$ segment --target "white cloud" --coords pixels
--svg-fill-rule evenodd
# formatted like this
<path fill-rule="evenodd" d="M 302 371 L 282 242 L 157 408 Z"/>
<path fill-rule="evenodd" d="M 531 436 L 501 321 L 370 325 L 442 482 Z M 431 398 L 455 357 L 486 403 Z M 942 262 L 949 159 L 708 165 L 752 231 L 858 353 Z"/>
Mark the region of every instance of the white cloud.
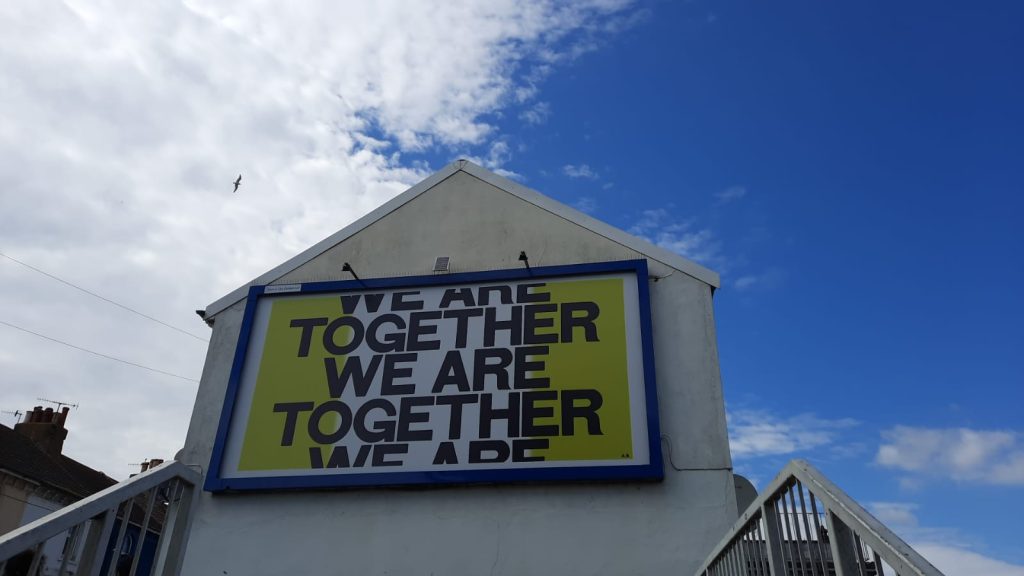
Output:
<path fill-rule="evenodd" d="M 734 285 L 737 290 L 741 291 L 746 290 L 758 284 L 760 278 L 755 275 L 746 275 L 740 277 L 735 280 Z"/>
<path fill-rule="evenodd" d="M 760 274 L 749 274 L 738 277 L 733 283 L 734 288 L 740 292 L 746 292 L 761 289 L 768 289 L 776 287 L 782 282 L 785 276 L 781 269 L 772 268 Z"/>
<path fill-rule="evenodd" d="M 917 527 L 918 521 L 915 511 L 918 507 L 916 504 L 903 502 L 871 502 L 867 504 L 870 512 L 880 521 L 891 529 L 899 527 Z"/>
<path fill-rule="evenodd" d="M 599 175 L 594 171 L 590 167 L 588 164 L 573 165 L 570 164 L 563 166 L 563 173 L 570 178 L 575 178 L 598 179 Z"/>
<path fill-rule="evenodd" d="M 576 209 L 586 213 L 591 214 L 595 212 L 597 208 L 597 202 L 593 197 L 585 196 L 579 198 L 573 205 Z"/>
<path fill-rule="evenodd" d="M 731 187 L 714 193 L 714 196 L 720 205 L 741 199 L 747 195 L 747 188 L 740 186 L 733 186 Z"/>
<path fill-rule="evenodd" d="M 1024 566 L 1009 563 L 983 555 L 965 548 L 955 546 L 925 542 L 911 542 L 911 546 L 942 572 L 948 576 L 1024 576 Z"/>
<path fill-rule="evenodd" d="M 694 220 L 690 219 L 679 221 L 674 219 L 668 211 L 663 208 L 644 210 L 637 222 L 630 228 L 629 232 L 654 244 L 706 265 L 718 267 L 720 271 L 725 265 L 725 261 L 720 252 L 720 246 L 709 228 L 695 229 Z"/>
<path fill-rule="evenodd" d="M 536 125 L 544 124 L 551 115 L 551 111 L 550 104 L 546 102 L 537 102 L 519 114 L 519 118 L 529 124 Z"/>
<path fill-rule="evenodd" d="M 499 140 L 492 143 L 488 150 L 487 155 L 482 157 L 466 153 L 461 155 L 461 157 L 487 168 L 502 176 L 518 180 L 525 180 L 525 176 L 502 167 L 511 160 L 512 156 L 511 150 L 507 142 Z"/>
<path fill-rule="evenodd" d="M 156 317 L 207 336 L 208 330 L 192 312 L 332 233 L 428 174 L 430 166 L 405 161 L 402 153 L 434 146 L 435 153 L 470 148 L 498 171 L 512 154 L 489 117 L 535 98 L 544 75 L 600 43 L 612 22 L 630 18 L 626 0 L 603 0 L 565 5 L 543 1 L 313 2 L 299 10 L 283 3 L 171 3 L 119 5 L 85 3 L 3 3 L 0 8 L 5 33 L 0 36 L 0 104 L 6 112 L 0 128 L 0 250 Z M 0 326 L 0 394 L 6 410 L 30 408 L 39 396 L 81 403 L 68 420 L 67 453 L 118 478 L 135 471 L 125 463 L 172 455 L 182 444 L 197 386 L 107 361 Z M 205 345 L 79 293 L 8 261 L 0 261 L 0 319 L 110 355 L 196 378 L 204 362 Z M 242 172 L 242 188 L 233 195 L 231 181 Z"/>
<path fill-rule="evenodd" d="M 974 430 L 966 428 L 939 429 L 898 426 L 882 433 L 884 442 L 879 448 L 875 458 L 876 464 L 924 476 L 944 476 L 957 481 L 1011 485 L 1024 485 L 1024 446 L 1020 441 L 1020 434 L 1012 431 L 984 430 Z"/>
<path fill-rule="evenodd" d="M 858 423 L 852 419 L 824 420 L 809 414 L 802 414 L 794 417 L 782 418 L 765 411 L 755 410 L 740 410 L 727 412 L 731 452 L 734 457 L 738 459 L 789 454 L 804 452 L 834 443 L 838 438 L 840 431 L 854 426 Z"/>
<path fill-rule="evenodd" d="M 958 530 L 920 526 L 916 513 L 919 507 L 917 504 L 904 502 L 872 502 L 867 505 L 871 514 L 906 541 L 921 555 L 947 576 L 973 576 L 981 574 L 989 575 L 1024 576 L 1024 566 L 1008 563 L 974 551 L 961 533 Z"/>

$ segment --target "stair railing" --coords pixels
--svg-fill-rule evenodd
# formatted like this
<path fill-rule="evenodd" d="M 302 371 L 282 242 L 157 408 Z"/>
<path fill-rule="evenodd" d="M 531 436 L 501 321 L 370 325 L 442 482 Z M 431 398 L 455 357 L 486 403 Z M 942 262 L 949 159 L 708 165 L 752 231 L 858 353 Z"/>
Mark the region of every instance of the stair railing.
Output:
<path fill-rule="evenodd" d="M 941 572 L 806 461 L 793 459 L 745 511 L 696 572 L 696 576 L 878 576 L 887 575 L 942 576 Z"/>
<path fill-rule="evenodd" d="M 41 573 L 45 546 L 51 539 L 65 537 L 63 549 L 59 557 L 58 575 L 99 576 L 105 563 L 107 576 L 112 576 L 118 568 L 127 569 L 135 576 L 141 565 L 150 567 L 149 574 L 163 576 L 176 576 L 179 572 L 187 543 L 190 525 L 201 488 L 201 475 L 180 462 L 167 462 L 45 516 L 0 537 L 0 575 L 14 558 L 25 553 L 32 553 L 26 573 L 30 575 Z M 144 544 L 148 534 L 157 540 L 155 547 L 149 547 L 151 556 L 147 558 Z M 117 529 L 116 537 L 111 538 L 115 525 Z"/>

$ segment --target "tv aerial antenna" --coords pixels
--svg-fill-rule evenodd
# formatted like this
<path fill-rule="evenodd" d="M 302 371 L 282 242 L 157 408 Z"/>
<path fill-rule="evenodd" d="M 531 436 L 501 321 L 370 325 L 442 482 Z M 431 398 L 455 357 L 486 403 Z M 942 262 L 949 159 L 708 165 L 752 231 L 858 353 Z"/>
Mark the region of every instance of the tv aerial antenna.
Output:
<path fill-rule="evenodd" d="M 16 420 L 20 420 L 20 419 L 23 414 L 24 413 L 19 410 L 12 411 L 5 410 L 1 411 L 0 412 L 1 413 L 6 414 L 14 416 Z"/>
<path fill-rule="evenodd" d="M 60 410 L 63 406 L 67 406 L 71 408 L 77 408 L 79 405 L 76 403 L 72 403 L 60 401 L 56 401 L 44 398 L 37 397 L 37 400 L 40 401 L 53 404 L 57 406 L 57 410 Z"/>

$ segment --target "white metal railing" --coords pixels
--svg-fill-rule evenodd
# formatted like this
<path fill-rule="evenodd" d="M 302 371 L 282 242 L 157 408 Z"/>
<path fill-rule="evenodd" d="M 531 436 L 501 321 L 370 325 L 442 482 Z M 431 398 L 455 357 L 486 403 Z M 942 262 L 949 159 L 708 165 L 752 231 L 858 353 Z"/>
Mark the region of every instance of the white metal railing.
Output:
<path fill-rule="evenodd" d="M 891 575 L 942 576 L 942 573 L 807 462 L 793 459 L 746 510 L 697 571 L 696 576 L 874 576 Z"/>
<path fill-rule="evenodd" d="M 0 536 L 0 574 L 22 574 L 33 576 L 46 572 L 60 575 L 99 576 L 102 572 L 108 576 L 127 571 L 133 576 L 147 572 L 152 575 L 175 576 L 180 570 L 194 508 L 201 488 L 201 475 L 180 462 L 168 462 L 115 485 L 6 534 Z M 46 550 L 60 550 L 56 557 L 47 558 Z M 57 541 L 57 547 L 46 544 Z"/>

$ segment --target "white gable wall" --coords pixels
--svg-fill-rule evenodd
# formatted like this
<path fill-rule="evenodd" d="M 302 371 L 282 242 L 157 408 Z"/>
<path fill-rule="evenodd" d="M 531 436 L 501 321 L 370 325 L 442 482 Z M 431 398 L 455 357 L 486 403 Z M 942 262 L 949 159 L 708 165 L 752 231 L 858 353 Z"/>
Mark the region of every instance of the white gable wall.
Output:
<path fill-rule="evenodd" d="M 662 432 L 672 437 L 674 465 L 691 470 L 675 472 L 665 455 L 665 481 L 658 483 L 554 484 L 203 495 L 189 544 L 184 573 L 277 574 L 645 574 L 691 573 L 737 516 L 716 349 L 710 285 L 657 260 L 649 259 L 650 275 L 664 278 L 650 282 L 657 383 Z M 362 278 L 430 274 L 436 256 L 450 256 L 452 272 L 522 267 L 518 252 L 525 250 L 533 267 L 640 258 L 645 255 L 500 189 L 465 171 L 458 172 L 273 283 L 350 279 L 340 268 L 347 261 Z M 241 301 L 216 314 L 213 335 L 182 460 L 207 468 L 245 306 Z"/>

